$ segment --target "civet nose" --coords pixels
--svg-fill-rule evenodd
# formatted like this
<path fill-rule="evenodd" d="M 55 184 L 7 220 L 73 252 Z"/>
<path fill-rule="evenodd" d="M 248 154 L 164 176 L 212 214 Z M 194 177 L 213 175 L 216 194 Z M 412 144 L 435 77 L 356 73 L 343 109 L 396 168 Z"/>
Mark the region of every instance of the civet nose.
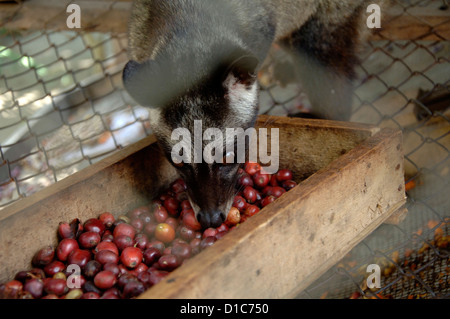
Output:
<path fill-rule="evenodd" d="M 204 211 L 200 211 L 197 215 L 197 219 L 200 224 L 201 224 L 202 228 L 202 229 L 211 228 L 209 227 L 216 228 L 218 227 L 225 221 L 226 217 L 224 213 L 220 211 L 210 211 L 212 212 Z"/>

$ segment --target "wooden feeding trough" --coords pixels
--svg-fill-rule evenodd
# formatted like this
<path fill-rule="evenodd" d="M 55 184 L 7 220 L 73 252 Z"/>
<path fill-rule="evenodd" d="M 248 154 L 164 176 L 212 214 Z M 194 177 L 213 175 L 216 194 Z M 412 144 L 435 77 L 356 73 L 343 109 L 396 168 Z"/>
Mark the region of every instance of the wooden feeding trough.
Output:
<path fill-rule="evenodd" d="M 139 298 L 283 298 L 295 296 L 336 263 L 358 243 L 384 222 L 395 219 L 405 202 L 403 167 L 402 136 L 400 131 L 350 123 L 267 116 L 260 116 L 256 127 L 279 128 L 279 166 L 293 170 L 298 185 L 211 246 L 184 263 L 161 282 L 143 293 Z M 0 283 L 11 279 L 18 270 L 29 268 L 32 255 L 43 246 L 57 243 L 56 229 L 60 221 L 69 221 L 78 217 L 82 222 L 107 210 L 117 216 L 150 201 L 165 185 L 155 181 L 172 181 L 176 175 L 159 176 L 169 165 L 159 150 L 154 137 L 151 136 L 51 186 L 0 211 Z"/>

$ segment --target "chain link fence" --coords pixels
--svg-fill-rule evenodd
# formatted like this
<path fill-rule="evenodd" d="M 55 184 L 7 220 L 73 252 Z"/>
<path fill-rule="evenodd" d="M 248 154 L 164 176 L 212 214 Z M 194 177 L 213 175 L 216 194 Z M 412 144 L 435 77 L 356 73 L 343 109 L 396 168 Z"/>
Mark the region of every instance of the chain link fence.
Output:
<path fill-rule="evenodd" d="M 360 54 L 359 78 L 354 97 L 352 121 L 369 123 L 382 127 L 400 128 L 403 133 L 405 160 L 405 179 L 407 194 L 407 216 L 399 225 L 382 225 L 349 253 L 345 258 L 302 293 L 299 297 L 306 298 L 368 298 L 372 299 L 395 298 L 413 299 L 420 298 L 448 298 L 450 294 L 449 232 L 450 214 L 449 188 L 450 120 L 449 116 L 450 96 L 450 9 L 445 1 L 394 1 L 390 16 L 384 22 L 385 30 L 378 31 Z M 380 283 L 374 283 L 369 265 L 380 266 L 381 278 Z"/>
<path fill-rule="evenodd" d="M 382 29 L 376 30 L 360 52 L 359 79 L 355 84 L 352 121 L 396 128 L 403 130 L 405 158 L 405 179 L 408 201 L 406 218 L 398 225 L 383 225 L 357 246 L 335 266 L 300 294 L 297 298 L 444 298 L 450 296 L 449 229 L 449 168 L 450 128 L 449 121 L 450 89 L 450 10 L 445 1 L 395 0 L 383 20 Z M 92 164 L 151 133 L 146 109 L 134 104 L 123 90 L 121 79 L 122 68 L 127 60 L 126 24 L 130 1 L 76 1 L 82 9 L 82 29 L 69 30 L 66 25 L 68 1 L 51 1 L 31 0 L 18 3 L 0 1 L 0 209 L 36 192 Z M 259 77 L 262 88 L 260 96 L 261 114 L 288 115 L 309 109 L 308 99 L 297 82 L 279 82 L 270 71 L 275 66 L 284 66 L 286 56 L 275 45 Z M 375 289 L 370 286 L 368 265 L 380 266 L 381 280 Z"/>

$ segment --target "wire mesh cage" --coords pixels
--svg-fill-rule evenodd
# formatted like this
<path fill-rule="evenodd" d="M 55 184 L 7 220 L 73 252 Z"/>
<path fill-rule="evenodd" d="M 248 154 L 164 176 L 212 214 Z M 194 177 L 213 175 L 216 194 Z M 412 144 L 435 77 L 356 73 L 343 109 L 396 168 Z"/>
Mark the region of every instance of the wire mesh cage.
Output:
<path fill-rule="evenodd" d="M 300 294 L 297 298 L 445 298 L 450 296 L 449 231 L 449 165 L 450 129 L 448 113 L 450 102 L 450 9 L 445 1 L 395 0 L 387 12 L 383 12 L 383 27 L 375 31 L 361 49 L 353 100 L 352 121 L 402 129 L 405 157 L 405 180 L 408 199 L 406 218 L 396 225 L 382 225 L 325 274 Z M 130 1 L 77 1 L 83 9 L 82 29 L 68 29 L 66 23 L 68 1 L 35 1 L 0 2 L 0 215 L 1 209 L 54 183 L 151 134 L 147 110 L 134 103 L 124 91 L 121 82 L 122 69 L 127 59 L 127 44 L 126 27 Z M 296 81 L 280 82 L 273 70 L 289 67 L 289 62 L 282 50 L 274 45 L 259 76 L 260 88 L 260 113 L 275 115 L 289 115 L 309 109 L 308 97 Z M 368 265 L 379 265 L 382 277 L 376 288 L 368 286 Z"/>

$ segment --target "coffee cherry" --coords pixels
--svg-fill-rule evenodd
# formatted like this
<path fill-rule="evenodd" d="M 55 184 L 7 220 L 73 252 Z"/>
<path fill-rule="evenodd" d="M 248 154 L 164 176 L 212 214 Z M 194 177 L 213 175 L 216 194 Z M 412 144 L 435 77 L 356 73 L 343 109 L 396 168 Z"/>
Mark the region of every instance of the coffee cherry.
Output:
<path fill-rule="evenodd" d="M 33 298 L 37 299 L 41 298 L 43 294 L 44 286 L 43 280 L 35 278 L 32 278 L 26 282 L 23 288 L 26 291 L 30 292 L 33 297 Z"/>
<path fill-rule="evenodd" d="M 261 167 L 259 163 L 253 162 L 246 162 L 244 168 L 245 172 L 250 175 L 254 175 L 255 174 L 261 170 Z"/>
<path fill-rule="evenodd" d="M 252 179 L 250 175 L 246 174 L 243 174 L 245 175 L 240 176 L 237 181 L 238 186 L 240 186 L 244 187 L 249 186 L 253 187 L 254 185 L 253 179 Z"/>
<path fill-rule="evenodd" d="M 106 229 L 106 227 L 99 219 L 95 218 L 90 218 L 92 219 L 88 219 L 83 225 L 83 231 L 86 232 L 95 232 L 99 234 L 100 236 L 103 235 L 103 234 Z"/>
<path fill-rule="evenodd" d="M 261 189 L 268 185 L 271 177 L 269 174 L 261 173 L 263 172 L 257 171 L 253 176 L 254 185 L 260 189 Z"/>
<path fill-rule="evenodd" d="M 161 223 L 156 226 L 155 232 L 154 234 L 156 239 L 161 241 L 165 243 L 169 243 L 170 242 L 174 239 L 176 234 L 174 228 L 168 224 L 166 223 Z"/>
<path fill-rule="evenodd" d="M 89 280 L 88 282 L 87 280 L 84 286 L 84 291 L 89 292 L 93 292 L 99 295 L 101 295 L 101 290 L 97 287 L 93 281 L 94 280 Z"/>
<path fill-rule="evenodd" d="M 187 258 L 191 257 L 192 248 L 191 247 L 188 243 L 184 243 L 180 242 L 173 245 L 171 253 L 177 257 L 180 260 L 189 259 Z"/>
<path fill-rule="evenodd" d="M 120 260 L 125 266 L 130 268 L 134 268 L 139 265 L 142 261 L 143 257 L 142 251 L 139 248 L 135 247 L 126 247 L 122 252 L 120 256 Z"/>
<path fill-rule="evenodd" d="M 161 223 L 165 221 L 168 217 L 168 213 L 165 207 L 161 205 L 157 205 L 154 211 L 153 210 L 153 214 L 157 223 Z"/>
<path fill-rule="evenodd" d="M 149 239 L 147 235 L 143 233 L 140 233 L 135 236 L 135 244 L 134 246 L 141 249 L 142 250 L 144 250 L 149 242 Z"/>
<path fill-rule="evenodd" d="M 58 235 L 63 239 L 67 238 L 71 238 L 71 239 L 75 238 L 75 234 L 69 223 L 65 222 L 60 222 L 58 228 Z"/>
<path fill-rule="evenodd" d="M 173 192 L 176 193 L 184 192 L 187 188 L 187 187 L 184 180 L 180 178 L 179 178 L 172 183 L 170 187 Z"/>
<path fill-rule="evenodd" d="M 52 277 L 52 278 L 57 279 L 62 279 L 66 280 L 67 278 L 64 272 L 56 272 Z"/>
<path fill-rule="evenodd" d="M 242 196 L 236 195 L 234 198 L 233 203 L 233 207 L 237 208 L 239 211 L 243 211 L 245 209 L 246 205 L 246 201 Z"/>
<path fill-rule="evenodd" d="M 202 235 L 202 238 L 205 238 L 209 236 L 215 236 L 218 232 L 219 231 L 215 228 L 209 228 L 205 229 Z"/>
<path fill-rule="evenodd" d="M 276 186 L 267 186 L 263 188 L 261 192 L 263 196 L 269 196 L 273 195 L 273 188 Z"/>
<path fill-rule="evenodd" d="M 44 271 L 47 276 L 51 277 L 57 273 L 60 272 L 64 271 L 65 267 L 65 265 L 63 262 L 56 260 L 55 260 L 51 262 L 44 267 Z"/>
<path fill-rule="evenodd" d="M 119 255 L 119 250 L 117 246 L 114 242 L 105 241 L 101 241 L 95 248 L 93 253 L 97 253 L 102 250 L 108 250 L 116 254 L 117 255 Z"/>
<path fill-rule="evenodd" d="M 23 291 L 23 283 L 17 280 L 12 280 L 0 286 L 0 297 L 3 299 L 18 299 L 22 293 Z"/>
<path fill-rule="evenodd" d="M 100 299 L 100 295 L 98 293 L 94 292 L 87 292 L 83 293 L 83 294 L 80 299 Z"/>
<path fill-rule="evenodd" d="M 108 289 L 112 287 L 116 284 L 117 280 L 117 279 L 116 275 L 112 272 L 107 270 L 103 270 L 96 274 L 94 278 L 94 285 L 101 289 Z"/>
<path fill-rule="evenodd" d="M 99 232 L 90 231 L 86 231 L 81 234 L 78 239 L 78 243 L 80 244 L 82 248 L 89 249 L 93 248 L 99 244 L 101 240 L 101 238 Z"/>
<path fill-rule="evenodd" d="M 162 255 L 160 250 L 154 247 L 150 247 L 146 249 L 145 249 L 143 253 L 143 261 L 147 266 L 151 266 L 156 262 L 158 261 L 161 256 Z"/>
<path fill-rule="evenodd" d="M 181 210 L 188 209 L 192 209 L 191 205 L 189 200 L 183 200 L 180 204 Z"/>
<path fill-rule="evenodd" d="M 140 218 L 143 222 L 145 228 L 145 225 L 149 223 L 153 223 L 155 220 L 155 218 L 153 214 L 152 214 L 150 210 L 142 212 L 139 216 L 139 220 Z"/>
<path fill-rule="evenodd" d="M 110 230 L 106 230 L 102 236 L 101 240 L 104 242 L 113 242 L 114 238 L 112 232 Z"/>
<path fill-rule="evenodd" d="M 248 186 L 244 188 L 243 192 L 244 196 L 247 201 L 247 202 L 251 204 L 255 202 L 257 198 L 257 193 L 255 189 L 252 187 Z"/>
<path fill-rule="evenodd" d="M 139 232 L 142 231 L 143 227 L 144 229 L 144 224 L 143 220 L 140 219 L 140 218 L 136 218 L 131 220 L 130 225 L 134 227 L 138 233 Z"/>
<path fill-rule="evenodd" d="M 150 211 L 148 207 L 149 206 L 141 206 L 132 210 L 127 214 L 128 216 L 131 220 L 133 219 L 140 218 L 140 216 L 144 213 L 149 213 Z"/>
<path fill-rule="evenodd" d="M 114 215 L 108 212 L 103 212 L 105 213 L 100 214 L 98 218 L 105 226 L 108 229 L 112 227 L 115 221 L 115 219 Z"/>
<path fill-rule="evenodd" d="M 133 298 L 138 296 L 144 292 L 146 288 L 145 287 L 143 283 L 138 280 L 134 281 L 131 281 L 126 284 L 125 285 L 123 288 L 123 297 L 126 298 Z"/>
<path fill-rule="evenodd" d="M 112 263 L 117 264 L 119 261 L 119 256 L 113 252 L 109 250 L 101 250 L 94 257 L 96 261 L 97 261 L 102 265 L 104 265 L 108 263 Z"/>
<path fill-rule="evenodd" d="M 118 264 L 114 263 L 107 263 L 103 265 L 103 270 L 108 270 L 112 272 L 117 276 L 121 273 Z"/>
<path fill-rule="evenodd" d="M 67 261 L 68 264 L 75 264 L 81 267 L 82 269 L 87 263 L 87 262 L 91 260 L 91 252 L 87 250 L 79 249 L 74 249 L 69 255 Z"/>
<path fill-rule="evenodd" d="M 165 221 L 165 223 L 166 223 L 173 227 L 172 228 L 176 229 L 178 226 L 178 220 L 176 218 L 172 217 L 168 217 Z"/>
<path fill-rule="evenodd" d="M 114 243 L 120 251 L 124 250 L 125 248 L 130 247 L 135 245 L 135 242 L 130 236 L 126 235 L 119 235 L 114 237 Z"/>
<path fill-rule="evenodd" d="M 269 196 L 268 196 L 262 199 L 261 203 L 262 207 L 264 207 L 268 205 L 277 199 L 276 198 L 276 197 L 272 195 L 271 195 Z"/>
<path fill-rule="evenodd" d="M 81 289 L 72 289 L 66 294 L 64 299 L 81 299 L 81 298 L 83 294 L 83 290 Z"/>
<path fill-rule="evenodd" d="M 66 280 L 62 279 L 56 279 L 50 278 L 50 279 L 44 282 L 44 291 L 48 294 L 53 294 L 59 296 L 61 296 L 68 292 L 69 288 L 66 284 Z"/>
<path fill-rule="evenodd" d="M 195 214 L 193 210 L 190 210 L 186 212 L 183 217 L 183 222 L 186 226 L 195 231 L 197 231 L 201 229 L 201 225 L 197 220 L 195 216 Z"/>
<path fill-rule="evenodd" d="M 164 206 L 169 214 L 173 216 L 176 216 L 178 212 L 179 205 L 179 201 L 171 196 L 164 201 Z"/>
<path fill-rule="evenodd" d="M 273 187 L 275 186 L 279 186 L 277 176 L 276 178 L 276 174 L 275 174 L 271 176 L 269 183 L 269 185 Z"/>
<path fill-rule="evenodd" d="M 154 239 L 147 244 L 146 248 L 154 247 L 154 248 L 158 249 L 161 253 L 162 254 L 165 248 L 165 244 L 161 241 Z"/>
<path fill-rule="evenodd" d="M 121 294 L 119 290 L 117 288 L 113 287 L 108 289 L 107 289 L 100 298 L 101 299 L 119 299 L 121 298 Z"/>
<path fill-rule="evenodd" d="M 195 235 L 195 231 L 185 225 L 180 225 L 182 226 L 178 229 L 178 233 L 180 237 L 181 238 L 185 240 L 189 241 L 193 239 Z"/>
<path fill-rule="evenodd" d="M 287 191 L 288 191 L 293 188 L 297 186 L 297 183 L 295 181 L 291 180 L 286 180 L 282 182 L 282 187 Z"/>
<path fill-rule="evenodd" d="M 147 279 L 147 283 L 151 286 L 155 285 L 158 283 L 168 275 L 169 273 L 168 271 L 155 269 L 149 269 L 148 272 L 150 275 L 151 276 Z"/>
<path fill-rule="evenodd" d="M 276 197 L 277 198 L 279 197 L 287 191 L 283 188 L 279 186 L 276 186 L 272 188 L 272 195 Z"/>
<path fill-rule="evenodd" d="M 75 239 L 71 238 L 63 238 L 59 243 L 57 247 L 56 252 L 57 258 L 61 261 L 66 261 L 70 253 L 74 250 L 79 248 L 79 244 L 78 243 Z"/>
<path fill-rule="evenodd" d="M 223 223 L 218 227 L 216 228 L 218 232 L 222 232 L 223 231 L 227 232 L 229 229 L 229 227 L 224 223 Z"/>
<path fill-rule="evenodd" d="M 95 277 L 96 274 L 100 272 L 102 268 L 102 264 L 96 260 L 90 260 L 85 266 L 83 270 L 83 274 L 88 278 L 90 279 Z"/>
<path fill-rule="evenodd" d="M 155 233 L 156 226 L 157 224 L 153 222 L 151 222 L 146 225 L 145 225 L 144 229 L 144 233 L 148 236 L 153 236 L 154 231 Z"/>
<path fill-rule="evenodd" d="M 249 216 L 250 217 L 254 215 L 260 211 L 260 208 L 258 206 L 254 205 L 251 205 L 247 207 L 245 211 L 245 215 Z"/>
<path fill-rule="evenodd" d="M 121 223 L 114 228 L 113 234 L 114 238 L 119 237 L 117 236 L 125 235 L 131 238 L 132 239 L 134 239 L 136 232 L 135 228 L 129 224 L 125 223 Z"/>
<path fill-rule="evenodd" d="M 55 248 L 52 246 L 46 246 L 38 251 L 34 256 L 32 260 L 32 262 L 33 266 L 38 267 L 42 267 L 48 264 L 52 261 L 53 261 L 55 254 Z"/>
<path fill-rule="evenodd" d="M 228 226 L 233 226 L 239 223 L 241 215 L 239 209 L 235 207 L 231 207 L 231 208 L 227 216 L 227 218 L 225 222 Z"/>
<path fill-rule="evenodd" d="M 287 169 L 281 169 L 275 174 L 278 181 L 280 182 L 288 180 L 292 180 L 293 176 L 292 171 Z"/>
<path fill-rule="evenodd" d="M 158 261 L 158 265 L 161 270 L 170 271 L 171 271 L 177 268 L 180 264 L 180 260 L 176 255 L 172 254 L 168 254 L 161 256 Z"/>

